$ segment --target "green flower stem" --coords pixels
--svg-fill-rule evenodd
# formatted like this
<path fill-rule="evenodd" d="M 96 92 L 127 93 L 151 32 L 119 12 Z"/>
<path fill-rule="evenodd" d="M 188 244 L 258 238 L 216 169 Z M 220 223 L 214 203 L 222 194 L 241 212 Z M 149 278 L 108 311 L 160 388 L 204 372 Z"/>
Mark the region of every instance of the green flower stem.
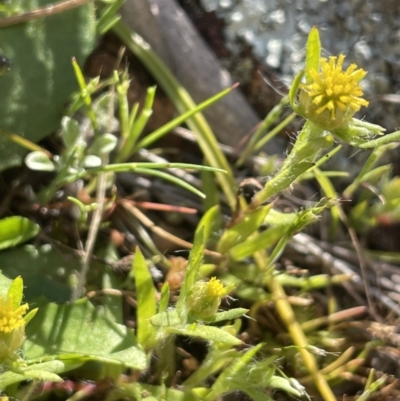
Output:
<path fill-rule="evenodd" d="M 257 193 L 252 204 L 253 208 L 265 202 L 272 196 L 285 189 L 291 184 L 303 173 L 310 168 L 314 166 L 314 161 L 323 149 L 329 148 L 333 143 L 333 138 L 329 133 L 307 120 L 301 131 L 291 152 L 283 164 L 279 173 L 269 181 L 261 191 Z"/>
<path fill-rule="evenodd" d="M 316 387 L 325 401 L 336 401 L 336 398 L 326 380 L 319 370 L 314 356 L 306 350 L 308 343 L 305 335 L 299 323 L 296 319 L 295 315 L 287 299 L 287 296 L 281 284 L 273 276 L 269 283 L 269 288 L 273 296 L 279 315 L 288 329 L 294 344 L 298 347 L 306 367 L 312 376 Z"/>
<path fill-rule="evenodd" d="M 157 80 L 161 86 L 174 103 L 179 112 L 183 113 L 197 106 L 187 92 L 179 83 L 161 59 L 155 54 L 147 43 L 138 35 L 130 31 L 128 27 L 120 20 L 112 28 L 114 32 L 123 42 L 141 61 Z M 191 130 L 196 134 L 198 142 L 207 161 L 211 166 L 224 169 L 228 174 L 216 173 L 216 177 L 225 195 L 232 210 L 234 210 L 236 201 L 235 194 L 235 189 L 236 185 L 231 168 L 220 148 L 214 135 L 206 120 L 200 113 L 189 119 L 187 123 Z"/>
<path fill-rule="evenodd" d="M 302 162 L 314 162 L 316 158 L 320 153 L 321 149 L 326 148 L 331 146 L 333 142 L 332 136 L 321 128 L 317 126 L 309 121 L 306 121 L 296 140 L 295 144 L 289 155 L 284 162 L 282 166 L 282 170 L 293 167 L 293 166 Z"/>

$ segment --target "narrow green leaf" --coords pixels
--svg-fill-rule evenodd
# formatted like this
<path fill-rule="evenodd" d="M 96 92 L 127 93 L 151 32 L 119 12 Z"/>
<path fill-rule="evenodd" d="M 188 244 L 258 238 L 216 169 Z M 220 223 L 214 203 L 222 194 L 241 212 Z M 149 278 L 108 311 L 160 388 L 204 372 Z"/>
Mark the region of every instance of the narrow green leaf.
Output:
<path fill-rule="evenodd" d="M 147 147 L 175 128 L 183 123 L 191 117 L 199 112 L 203 110 L 227 95 L 231 92 L 233 88 L 232 87 L 223 90 L 215 95 L 189 110 L 183 113 L 168 123 L 164 125 L 152 133 L 148 135 L 136 145 L 137 150 L 141 148 Z"/>
<path fill-rule="evenodd" d="M 88 88 L 85 78 L 81 69 L 74 56 L 72 59 L 72 65 L 75 75 L 77 81 L 81 91 L 81 95 L 84 102 L 87 107 L 87 112 L 94 130 L 96 134 L 98 128 L 96 116 L 93 107 L 92 101 L 91 94 Z"/>
<path fill-rule="evenodd" d="M 274 401 L 274 399 L 272 398 L 266 393 L 258 389 L 250 387 L 247 385 L 242 385 L 244 386 L 238 384 L 238 390 L 242 391 L 246 394 L 254 401 Z"/>
<path fill-rule="evenodd" d="M 40 229 L 39 225 L 24 217 L 16 216 L 5 218 L 0 220 L 0 250 L 12 247 L 22 243 L 36 236 Z"/>
<path fill-rule="evenodd" d="M 240 357 L 240 352 L 235 349 L 230 348 L 226 350 L 222 350 L 216 347 L 212 347 L 207 354 L 203 362 L 189 377 L 183 384 L 187 388 L 192 388 L 201 384 L 205 382 L 208 377 L 211 377 L 220 372 L 235 358 Z"/>
<path fill-rule="evenodd" d="M 254 357 L 258 352 L 264 345 L 262 342 L 246 352 L 243 356 L 239 358 L 235 358 L 231 364 L 219 375 L 217 379 L 213 384 L 209 393 L 204 399 L 204 401 L 213 401 L 219 397 L 222 394 L 228 391 L 233 391 L 236 383 L 234 379 L 240 375 L 245 375 L 249 369 L 249 365 Z"/>
<path fill-rule="evenodd" d="M 211 319 L 207 319 L 207 323 L 224 321 L 225 320 L 233 320 L 243 316 L 245 314 L 250 310 L 243 308 L 235 308 L 227 311 L 216 313 Z"/>
<path fill-rule="evenodd" d="M 139 342 L 145 349 L 149 349 L 155 346 L 156 342 L 156 332 L 151 324 L 150 320 L 156 313 L 156 293 L 152 277 L 146 262 L 140 250 L 140 248 L 136 247 L 133 265 L 133 271 L 136 285 L 137 301 L 137 316 L 138 322 L 137 337 Z"/>
<path fill-rule="evenodd" d="M 115 0 L 103 8 L 100 8 L 98 20 L 96 26 L 96 30 L 99 36 L 102 35 L 110 29 L 114 25 L 113 21 L 117 20 L 121 19 L 117 12 L 124 2 L 124 0 Z M 105 2 L 102 3 L 105 4 Z"/>
<path fill-rule="evenodd" d="M 275 388 L 283 390 L 288 393 L 296 397 L 302 397 L 306 395 L 306 393 L 305 388 L 298 383 L 296 379 L 290 379 L 274 375 L 270 380 L 270 381 L 269 385 L 273 388 Z M 292 384 L 292 383 L 298 385 L 296 389 Z"/>
<path fill-rule="evenodd" d="M 173 327 L 167 327 L 166 330 L 168 333 L 173 334 L 185 335 L 191 337 L 198 337 L 203 339 L 221 344 L 234 346 L 242 344 L 241 340 L 224 330 L 220 328 L 209 326 L 195 324 L 191 324 L 186 326 L 185 328 Z"/>
<path fill-rule="evenodd" d="M 197 280 L 198 272 L 202 263 L 204 254 L 204 229 L 205 228 L 201 227 L 197 229 L 194 240 L 193 247 L 189 255 L 189 260 L 185 275 L 183 284 L 180 293 L 176 306 L 177 311 L 186 319 L 187 317 L 186 308 L 185 306 L 187 297 L 194 284 Z"/>
<path fill-rule="evenodd" d="M 241 153 L 239 160 L 237 161 L 237 165 L 242 165 L 244 161 L 248 158 L 250 154 L 264 145 L 274 136 L 269 133 L 262 138 L 263 134 L 278 120 L 284 110 L 285 110 L 289 100 L 288 96 L 283 96 L 279 103 L 274 106 L 273 108 L 259 125 L 254 133 L 251 137 L 243 151 Z M 278 132 L 281 132 L 282 127 L 279 128 Z M 291 118 L 292 120 L 295 116 L 295 113 Z"/>
<path fill-rule="evenodd" d="M 287 226 L 282 225 L 280 226 L 271 227 L 256 236 L 249 239 L 237 245 L 230 249 L 229 254 L 232 259 L 238 261 L 250 256 L 259 251 L 263 249 L 267 249 L 276 243 L 280 239 L 287 229 Z"/>
<path fill-rule="evenodd" d="M 155 86 L 147 88 L 147 93 L 143 108 L 138 117 L 133 124 L 129 129 L 129 135 L 125 143 L 118 156 L 117 161 L 124 161 L 128 159 L 130 155 L 134 153 L 137 150 L 145 147 L 148 145 L 142 145 L 143 139 L 136 147 L 135 145 L 138 139 L 152 114 L 153 110 L 152 109 L 156 91 L 156 87 Z"/>
<path fill-rule="evenodd" d="M 351 198 L 351 197 L 360 184 L 364 179 L 365 175 L 369 173 L 382 156 L 388 151 L 392 149 L 393 144 L 381 145 L 377 147 L 372 151 L 367 160 L 362 167 L 358 175 L 353 181 L 343 192 L 343 196 L 347 198 Z"/>
<path fill-rule="evenodd" d="M 161 291 L 161 296 L 158 312 L 161 313 L 166 311 L 168 307 L 170 298 L 170 291 L 169 284 L 166 280 L 163 285 Z"/>
<path fill-rule="evenodd" d="M 205 196 L 202 192 L 182 179 L 179 178 L 169 173 L 165 172 L 155 169 L 150 169 L 138 168 L 136 170 L 138 174 L 146 174 L 161 178 L 165 180 L 173 183 L 193 193 L 201 198 L 204 198 Z"/>
<path fill-rule="evenodd" d="M 191 112 L 197 106 L 187 92 L 179 83 L 175 78 L 169 69 L 157 55 L 153 52 L 148 44 L 136 33 L 132 33 L 125 24 L 120 21 L 112 28 L 114 32 L 125 44 L 144 64 L 155 77 L 167 94 L 172 100 L 180 113 Z M 235 194 L 234 192 L 235 182 L 232 170 L 225 156 L 221 150 L 215 137 L 207 122 L 201 114 L 197 113 L 190 118 L 187 122 L 188 126 L 196 135 L 198 143 L 209 165 L 223 169 L 228 173 L 224 175 L 216 173 L 216 178 L 221 186 L 231 208 L 234 209 L 235 205 Z"/>
<path fill-rule="evenodd" d="M 120 21 L 121 17 L 120 15 L 115 15 L 111 17 L 102 21 L 102 25 L 99 25 L 97 29 L 98 35 L 101 36 L 103 35 L 113 27 L 116 23 Z"/>
<path fill-rule="evenodd" d="M 325 196 L 331 198 L 336 198 L 338 197 L 334 186 L 330 179 L 322 174 L 318 168 L 314 168 L 315 177 L 322 189 Z M 338 205 L 333 205 L 330 209 L 332 219 L 331 223 L 329 227 L 329 239 L 333 239 L 337 229 L 340 223 L 340 210 Z"/>
<path fill-rule="evenodd" d="M 200 177 L 202 185 L 201 186 L 202 190 L 206 196 L 203 202 L 203 207 L 205 211 L 220 203 L 220 195 L 217 182 L 216 182 L 214 174 L 204 171 L 200 171 Z"/>
<path fill-rule="evenodd" d="M 23 367 L 19 367 L 18 372 L 8 371 L 3 372 L 0 376 L 0 390 L 4 390 L 4 389 L 12 384 L 34 379 L 43 380 L 54 382 L 61 382 L 64 380 L 56 373 L 62 373 L 68 370 L 66 364 L 61 361 L 55 360 Z M 71 365 L 70 369 L 74 368 Z"/>
<path fill-rule="evenodd" d="M 308 38 L 306 46 L 306 61 L 305 68 L 306 82 L 308 83 L 312 81 L 312 78 L 309 72 L 312 70 L 319 71 L 319 65 L 321 54 L 321 45 L 318 28 L 313 27 L 310 32 Z"/>
<path fill-rule="evenodd" d="M 221 217 L 219 205 L 215 205 L 206 211 L 207 212 L 203 215 L 198 224 L 198 229 L 202 227 L 204 234 L 204 242 L 206 243 L 210 237 L 212 232 L 217 230 L 221 224 Z"/>
<path fill-rule="evenodd" d="M 394 142 L 396 142 L 400 141 L 400 131 L 396 131 L 396 132 L 391 133 L 373 140 L 367 142 L 358 146 L 365 149 L 370 148 L 374 148 Z"/>
<path fill-rule="evenodd" d="M 11 302 L 13 308 L 16 309 L 19 307 L 22 301 L 23 297 L 23 280 L 21 276 L 17 276 L 12 282 L 10 288 L 9 286 L 8 294 L 8 298 Z"/>
<path fill-rule="evenodd" d="M 249 213 L 245 214 L 242 220 L 233 226 L 225 230 L 218 243 L 217 247 L 217 251 L 224 254 L 230 250 L 234 246 L 244 241 L 258 229 L 264 222 L 267 215 L 272 208 L 272 204 L 269 204 Z"/>

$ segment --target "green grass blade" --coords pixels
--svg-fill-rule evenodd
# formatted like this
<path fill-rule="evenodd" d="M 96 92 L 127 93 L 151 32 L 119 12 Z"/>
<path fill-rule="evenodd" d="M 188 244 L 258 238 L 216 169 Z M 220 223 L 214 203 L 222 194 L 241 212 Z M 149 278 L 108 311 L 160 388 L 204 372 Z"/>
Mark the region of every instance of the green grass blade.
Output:
<path fill-rule="evenodd" d="M 168 123 L 165 124 L 161 127 L 148 135 L 137 144 L 136 149 L 146 148 L 176 127 L 183 123 L 191 117 L 210 106 L 217 101 L 230 93 L 234 87 L 232 87 L 222 91 L 191 109 L 183 113 Z"/>
<path fill-rule="evenodd" d="M 184 113 L 196 107 L 195 103 L 187 92 L 179 83 L 161 59 L 153 52 L 148 44 L 138 35 L 131 32 L 121 20 L 113 28 L 114 32 L 123 42 L 142 62 L 157 80 L 161 86 L 174 103 L 180 113 Z M 190 129 L 196 134 L 199 145 L 208 163 L 212 166 L 226 170 L 227 175 L 216 173 L 217 179 L 226 197 L 231 208 L 234 209 L 235 205 L 235 192 L 234 194 L 235 182 L 234 177 L 229 164 L 221 150 L 215 137 L 207 122 L 202 115 L 198 113 L 191 118 L 187 123 Z"/>

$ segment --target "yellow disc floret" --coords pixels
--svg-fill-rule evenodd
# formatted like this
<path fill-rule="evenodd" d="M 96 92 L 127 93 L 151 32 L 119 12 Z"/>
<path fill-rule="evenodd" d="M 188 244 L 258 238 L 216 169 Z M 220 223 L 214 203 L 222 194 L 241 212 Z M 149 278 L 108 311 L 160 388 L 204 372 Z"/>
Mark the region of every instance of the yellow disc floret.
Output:
<path fill-rule="evenodd" d="M 212 277 L 209 281 L 207 286 L 206 289 L 206 297 L 213 298 L 221 298 L 225 296 L 226 294 L 226 289 L 223 285 L 220 280 L 219 281 L 216 277 Z"/>
<path fill-rule="evenodd" d="M 188 308 L 191 313 L 192 314 L 199 318 L 204 318 L 209 317 L 216 313 L 223 297 L 229 292 L 228 287 L 224 287 L 220 280 L 214 277 L 213 277 L 207 282 L 199 281 L 194 284 L 188 295 L 187 302 Z"/>
<path fill-rule="evenodd" d="M 19 277 L 13 281 L 6 297 L 0 297 L 0 364 L 10 360 L 14 360 L 17 356 L 16 351 L 19 350 L 25 338 L 25 327 L 26 323 L 24 316 L 28 309 L 28 304 L 20 304 L 20 300 L 22 297 L 22 290 L 23 286 L 22 279 Z"/>
<path fill-rule="evenodd" d="M 308 72 L 311 81 L 301 85 L 300 103 L 304 110 L 304 116 L 327 130 L 335 128 L 345 125 L 362 106 L 368 106 L 369 102 L 362 98 L 363 92 L 359 82 L 364 78 L 367 73 L 362 69 L 357 69 L 356 64 L 351 64 L 344 72 L 343 67 L 344 55 L 339 55 L 339 57 L 330 57 L 329 61 L 325 58 L 320 58 L 320 71 L 311 68 Z"/>
<path fill-rule="evenodd" d="M 25 325 L 25 322 L 23 318 L 28 308 L 28 304 L 24 304 L 15 309 L 12 300 L 12 298 L 8 297 L 5 299 L 0 296 L 0 333 L 9 333 L 20 328 L 20 327 Z"/>

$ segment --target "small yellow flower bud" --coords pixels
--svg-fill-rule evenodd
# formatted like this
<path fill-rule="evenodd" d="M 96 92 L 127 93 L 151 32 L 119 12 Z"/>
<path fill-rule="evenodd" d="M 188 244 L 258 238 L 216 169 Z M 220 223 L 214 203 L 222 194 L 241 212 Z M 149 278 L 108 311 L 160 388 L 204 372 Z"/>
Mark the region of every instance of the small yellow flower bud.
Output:
<path fill-rule="evenodd" d="M 187 305 L 190 312 L 192 314 L 199 318 L 206 318 L 211 316 L 216 313 L 220 305 L 222 298 L 227 294 L 227 290 L 220 281 L 214 277 L 212 277 L 209 282 L 205 282 L 199 281 L 195 283 L 188 296 L 187 301 Z"/>
<path fill-rule="evenodd" d="M 300 94 L 299 99 L 300 105 L 303 111 L 303 116 L 315 124 L 326 130 L 330 130 L 346 126 L 356 112 L 363 106 L 368 106 L 369 102 L 362 98 L 363 92 L 359 83 L 364 78 L 367 73 L 362 69 L 357 69 L 356 64 L 351 64 L 344 72 L 342 68 L 345 55 L 339 55 L 339 57 L 330 57 L 329 61 L 325 58 L 320 58 L 320 71 L 312 69 L 307 72 L 312 79 L 308 82 L 300 85 Z"/>

